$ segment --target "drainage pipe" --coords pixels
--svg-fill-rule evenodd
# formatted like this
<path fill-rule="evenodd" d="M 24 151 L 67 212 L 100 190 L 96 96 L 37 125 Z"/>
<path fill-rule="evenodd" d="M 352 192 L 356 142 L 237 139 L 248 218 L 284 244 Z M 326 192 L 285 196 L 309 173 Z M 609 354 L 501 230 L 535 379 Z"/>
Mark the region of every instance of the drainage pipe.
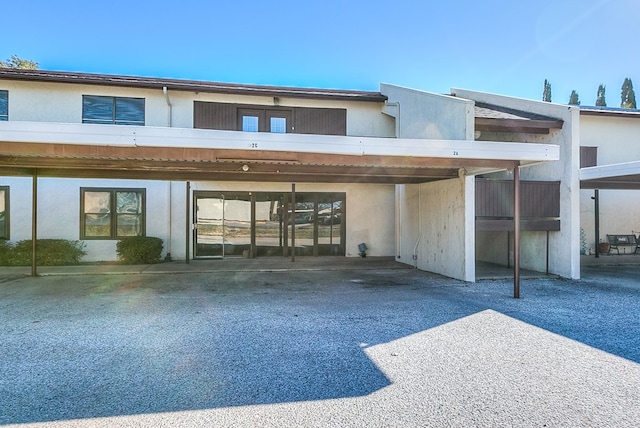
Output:
<path fill-rule="evenodd" d="M 518 162 L 514 168 L 514 298 L 520 298 L 520 219 L 521 215 L 520 208 L 520 177 L 519 164 Z"/>
<path fill-rule="evenodd" d="M 191 199 L 190 201 L 191 184 L 188 180 L 186 183 L 186 201 L 185 206 L 186 210 L 185 215 L 185 225 L 186 223 L 185 232 L 185 240 L 186 244 L 185 251 L 185 260 L 186 264 L 189 264 L 190 254 L 190 236 L 191 232 L 190 209 Z"/>
<path fill-rule="evenodd" d="M 37 216 L 38 206 L 37 202 L 38 196 L 38 170 L 34 169 L 32 180 L 32 249 L 31 272 L 31 276 L 37 276 Z"/>
<path fill-rule="evenodd" d="M 172 127 L 172 106 L 168 93 L 168 89 L 165 85 L 162 90 L 166 102 L 168 106 L 168 116 L 167 120 L 168 124 L 168 127 Z"/>

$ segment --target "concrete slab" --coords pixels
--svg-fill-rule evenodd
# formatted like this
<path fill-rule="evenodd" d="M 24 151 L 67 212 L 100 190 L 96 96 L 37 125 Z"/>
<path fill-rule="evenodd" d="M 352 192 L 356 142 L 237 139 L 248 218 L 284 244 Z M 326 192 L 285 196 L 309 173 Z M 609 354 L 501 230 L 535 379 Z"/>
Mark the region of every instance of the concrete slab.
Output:
<path fill-rule="evenodd" d="M 640 331 L 640 283 L 631 275 L 608 283 L 608 274 L 577 281 L 544 278 L 522 281 L 522 299 L 510 298 L 511 281 L 491 280 L 470 284 L 411 269 L 345 269 L 328 271 L 224 271 L 196 273 L 52 276 L 19 279 L 0 284 L 0 424 L 18 427 L 225 426 L 633 426 L 640 417 L 640 350 L 637 339 Z"/>

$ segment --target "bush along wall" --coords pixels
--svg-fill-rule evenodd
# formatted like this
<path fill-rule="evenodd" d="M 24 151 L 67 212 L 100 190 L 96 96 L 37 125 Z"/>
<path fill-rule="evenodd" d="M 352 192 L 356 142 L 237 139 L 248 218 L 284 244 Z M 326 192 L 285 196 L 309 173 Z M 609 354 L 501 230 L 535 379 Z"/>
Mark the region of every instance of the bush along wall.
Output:
<path fill-rule="evenodd" d="M 36 264 L 40 266 L 51 266 L 72 265 L 79 264 L 81 259 L 86 253 L 84 250 L 85 246 L 84 241 L 72 241 L 60 239 L 38 239 L 36 242 Z M 0 265 L 9 266 L 29 266 L 32 262 L 32 240 L 22 240 L 13 244 L 6 241 L 0 241 Z"/>
<path fill-rule="evenodd" d="M 157 263 L 161 261 L 161 255 L 163 247 L 163 243 L 161 239 L 156 237 L 128 237 L 117 242 L 116 252 L 119 260 L 126 264 L 146 264 Z"/>

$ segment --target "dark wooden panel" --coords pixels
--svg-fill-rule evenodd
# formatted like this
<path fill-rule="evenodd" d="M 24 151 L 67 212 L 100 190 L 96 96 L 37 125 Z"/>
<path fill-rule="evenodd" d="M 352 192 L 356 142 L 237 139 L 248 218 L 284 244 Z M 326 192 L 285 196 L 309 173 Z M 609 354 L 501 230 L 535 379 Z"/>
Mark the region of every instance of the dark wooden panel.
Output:
<path fill-rule="evenodd" d="M 521 181 L 521 217 L 560 217 L 560 182 L 529 181 Z M 513 182 L 504 180 L 486 180 L 478 179 L 476 183 L 476 217 L 514 217 Z"/>
<path fill-rule="evenodd" d="M 523 217 L 560 217 L 560 186 L 559 182 L 521 182 L 521 208 Z"/>
<path fill-rule="evenodd" d="M 506 181 L 482 180 L 476 180 L 476 192 L 475 196 L 476 202 L 476 216 L 483 217 L 513 217 L 514 213 L 513 208 L 513 183 Z"/>
<path fill-rule="evenodd" d="M 294 109 L 294 133 L 305 134 L 340 135 L 346 135 L 346 117 L 347 113 L 346 109 L 310 108 L 298 108 Z"/>
<path fill-rule="evenodd" d="M 580 146 L 580 168 L 590 167 L 597 166 L 597 147 L 585 146 Z"/>
<path fill-rule="evenodd" d="M 260 131 L 268 131 L 265 121 L 265 113 L 269 112 L 269 116 L 289 118 L 292 122 L 291 126 L 287 125 L 287 132 L 303 134 L 338 135 L 346 135 L 346 119 L 347 113 L 346 109 L 315 108 L 303 107 L 294 108 L 276 107 L 270 107 L 258 105 L 248 105 L 195 101 L 194 106 L 194 128 L 205 129 L 230 130 L 241 130 L 241 111 L 246 111 L 261 112 Z"/>
<path fill-rule="evenodd" d="M 233 130 L 237 130 L 237 118 L 236 116 L 237 106 L 232 104 L 194 101 L 194 122 L 193 127 L 199 129 Z"/>

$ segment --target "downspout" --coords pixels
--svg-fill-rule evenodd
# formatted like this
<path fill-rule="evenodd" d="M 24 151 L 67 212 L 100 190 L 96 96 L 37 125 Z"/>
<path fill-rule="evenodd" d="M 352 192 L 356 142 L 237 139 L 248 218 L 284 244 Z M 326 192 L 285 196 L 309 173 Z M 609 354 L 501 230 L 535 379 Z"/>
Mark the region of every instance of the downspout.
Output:
<path fill-rule="evenodd" d="M 168 93 L 168 89 L 165 85 L 162 89 L 165 100 L 168 106 L 168 115 L 167 119 L 168 127 L 172 127 L 172 106 Z"/>
<path fill-rule="evenodd" d="M 171 210 L 172 204 L 172 185 L 170 180 L 168 183 L 168 216 L 167 214 L 168 228 L 167 253 L 165 257 L 165 262 L 171 262 L 172 228 L 172 214 Z M 168 107 L 168 114 L 167 121 L 168 127 L 172 127 L 172 105 L 168 93 L 168 89 L 165 85 L 162 89 L 164 97 Z"/>
<path fill-rule="evenodd" d="M 422 237 L 422 232 L 421 209 L 421 185 L 418 185 L 418 215 L 419 233 L 414 249 L 412 256 L 414 263 L 414 268 L 417 269 L 418 259 L 417 250 Z"/>

